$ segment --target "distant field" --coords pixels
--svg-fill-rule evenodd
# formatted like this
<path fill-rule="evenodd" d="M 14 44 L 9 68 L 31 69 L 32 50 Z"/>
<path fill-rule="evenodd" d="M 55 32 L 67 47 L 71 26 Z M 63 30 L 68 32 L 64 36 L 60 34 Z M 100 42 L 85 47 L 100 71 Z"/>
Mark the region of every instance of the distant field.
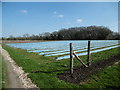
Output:
<path fill-rule="evenodd" d="M 1 40 L 0 43 L 24 43 L 37 42 L 42 42 L 51 41 L 53 40 Z"/>
<path fill-rule="evenodd" d="M 12 46 L 12 47 L 24 49 L 28 51 L 29 52 L 35 52 L 39 54 L 40 55 L 49 56 L 55 58 L 57 60 L 59 60 L 69 58 L 70 50 L 68 49 L 70 49 L 69 45 L 72 41 L 73 45 L 71 46 L 73 46 L 73 50 L 75 51 L 77 55 L 81 56 L 83 55 L 87 55 L 88 40 L 70 40 L 66 41 L 57 41 L 45 42 L 41 42 L 25 43 L 11 43 L 6 45 L 11 46 Z M 90 44 L 91 49 L 91 53 L 93 53 L 109 49 L 114 48 L 120 46 L 118 42 L 118 40 L 91 40 L 91 46 Z"/>
<path fill-rule="evenodd" d="M 30 74 L 27 76 L 30 77 L 34 83 L 38 85 L 38 87 L 43 88 L 95 88 L 93 87 L 99 88 L 103 88 L 107 86 L 112 87 L 112 86 L 119 87 L 119 84 L 116 85 L 114 84 L 115 83 L 118 83 L 119 79 L 119 75 L 114 75 L 114 74 L 115 73 L 119 73 L 119 69 L 118 68 L 120 64 L 114 66 L 109 69 L 105 69 L 107 72 L 108 73 L 100 72 L 104 74 L 102 76 L 99 74 L 97 75 L 98 77 L 97 81 L 94 81 L 96 79 L 93 77 L 90 78 L 93 80 L 93 82 L 88 82 L 84 84 L 80 85 L 78 85 L 66 82 L 57 78 L 57 74 L 62 73 L 64 73 L 65 70 L 69 70 L 69 59 L 65 59 L 60 61 L 55 60 L 51 57 L 45 57 L 47 56 L 37 55 L 39 54 L 33 52 L 31 53 L 25 51 L 27 50 L 24 50 L 3 45 L 3 48 L 7 50 L 8 51 L 10 55 L 15 61 L 19 66 L 23 67 L 24 71 Z M 120 47 L 116 48 L 115 48 L 108 50 L 103 51 L 95 53 L 94 53 L 91 55 L 92 63 L 95 62 L 102 60 L 108 59 L 110 57 L 115 55 L 119 53 Z M 81 56 L 81 58 L 86 64 L 87 57 L 88 56 Z M 76 60 L 75 60 L 74 64 L 75 66 L 73 67 L 77 67 L 78 65 L 82 65 Z M 114 73 L 113 74 L 112 72 L 113 69 L 114 71 Z M 115 79 L 113 79 L 112 75 L 113 75 Z M 110 82 L 114 82 L 113 84 Z M 104 82 L 102 81 L 105 80 Z M 105 78 L 104 76 L 105 74 Z M 33 73 L 34 72 L 36 73 Z"/>

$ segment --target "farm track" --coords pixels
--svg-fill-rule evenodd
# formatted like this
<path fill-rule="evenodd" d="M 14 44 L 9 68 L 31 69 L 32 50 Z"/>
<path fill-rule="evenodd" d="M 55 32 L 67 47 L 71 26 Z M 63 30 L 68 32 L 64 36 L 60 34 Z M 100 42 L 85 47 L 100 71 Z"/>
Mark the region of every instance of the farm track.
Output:
<path fill-rule="evenodd" d="M 106 60 L 99 61 L 91 64 L 92 65 L 87 68 L 83 66 L 78 67 L 74 68 L 74 72 L 71 76 L 70 73 L 70 71 L 65 71 L 65 73 L 58 74 L 58 78 L 61 80 L 65 80 L 64 81 L 76 84 L 79 84 L 86 81 L 88 79 L 93 75 L 104 69 L 104 68 L 112 65 L 116 63 L 114 62 L 116 62 L 120 61 L 120 54 L 116 54 L 118 55 L 113 56 Z"/>
<path fill-rule="evenodd" d="M 1 44 L 0 46 L 0 52 L 2 55 L 4 59 L 3 59 L 5 62 L 7 66 L 7 73 L 8 77 L 7 75 L 8 80 L 7 78 L 7 84 L 6 88 L 37 88 L 37 86 L 32 83 L 30 78 L 27 77 L 27 73 L 25 73 L 22 69 L 22 67 L 19 67 L 10 56 L 8 52 L 2 48 Z"/>

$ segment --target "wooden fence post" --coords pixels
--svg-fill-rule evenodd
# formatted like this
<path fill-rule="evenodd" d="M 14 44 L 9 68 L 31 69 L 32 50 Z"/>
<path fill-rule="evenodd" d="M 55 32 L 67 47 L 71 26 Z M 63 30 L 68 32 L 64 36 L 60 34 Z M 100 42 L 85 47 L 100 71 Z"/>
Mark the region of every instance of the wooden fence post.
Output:
<path fill-rule="evenodd" d="M 90 41 L 88 41 L 88 55 L 87 59 L 88 65 L 89 67 L 91 65 L 90 54 Z"/>
<path fill-rule="evenodd" d="M 72 44 L 71 42 L 70 45 L 70 74 L 74 73 L 73 72 L 73 52 L 72 47 L 73 49 Z"/>
<path fill-rule="evenodd" d="M 73 52 L 73 54 L 76 58 L 76 59 L 82 63 L 85 67 L 89 67 L 77 56 L 75 52 Z"/>

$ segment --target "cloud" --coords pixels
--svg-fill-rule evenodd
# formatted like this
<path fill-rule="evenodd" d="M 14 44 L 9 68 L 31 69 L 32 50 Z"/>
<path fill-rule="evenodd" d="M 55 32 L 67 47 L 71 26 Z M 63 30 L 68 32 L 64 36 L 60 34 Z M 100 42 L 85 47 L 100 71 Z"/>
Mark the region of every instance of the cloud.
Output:
<path fill-rule="evenodd" d="M 54 17 L 61 18 L 65 17 L 64 16 L 64 15 L 56 11 L 53 12 L 54 16 Z"/>
<path fill-rule="evenodd" d="M 65 16 L 63 14 L 59 14 L 57 17 L 62 18 Z"/>
<path fill-rule="evenodd" d="M 76 21 L 77 23 L 81 23 L 82 21 L 82 19 L 77 19 Z"/>
<path fill-rule="evenodd" d="M 57 14 L 57 12 L 55 11 L 52 13 Z"/>
<path fill-rule="evenodd" d="M 27 14 L 29 12 L 26 10 L 20 10 L 21 13 Z"/>

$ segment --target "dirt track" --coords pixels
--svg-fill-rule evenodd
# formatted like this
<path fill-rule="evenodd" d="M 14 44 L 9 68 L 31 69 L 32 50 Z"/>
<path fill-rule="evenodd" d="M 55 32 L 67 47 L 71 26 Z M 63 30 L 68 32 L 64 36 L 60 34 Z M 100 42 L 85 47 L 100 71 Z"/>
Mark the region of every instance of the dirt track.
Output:
<path fill-rule="evenodd" d="M 2 49 L 2 47 L 0 44 L 0 52 L 2 55 L 4 59 L 3 60 L 5 61 L 7 68 L 8 81 L 6 89 L 7 88 L 37 88 L 37 86 L 32 83 L 30 79 L 30 78 L 27 77 L 27 74 L 29 73 L 25 73 L 22 69 L 22 67 L 19 67 L 9 55 L 9 54 L 6 50 Z"/>
<path fill-rule="evenodd" d="M 113 56 L 106 60 L 99 61 L 94 63 L 90 66 L 88 67 L 90 68 L 83 67 L 85 66 L 78 67 L 74 69 L 74 72 L 71 76 L 69 71 L 64 72 L 66 73 L 58 74 L 58 78 L 61 80 L 65 80 L 64 81 L 76 84 L 81 84 L 79 83 L 83 82 L 89 78 L 91 78 L 89 77 L 104 69 L 105 67 L 113 65 L 114 63 L 120 61 L 120 54 Z"/>
<path fill-rule="evenodd" d="M 7 77 L 6 87 L 4 88 L 24 88 L 21 81 L 18 77 L 17 72 L 16 74 L 14 70 L 13 69 L 13 68 L 5 58 L 4 61 L 7 67 L 7 71 L 6 76 L 7 74 L 6 78 Z"/>

